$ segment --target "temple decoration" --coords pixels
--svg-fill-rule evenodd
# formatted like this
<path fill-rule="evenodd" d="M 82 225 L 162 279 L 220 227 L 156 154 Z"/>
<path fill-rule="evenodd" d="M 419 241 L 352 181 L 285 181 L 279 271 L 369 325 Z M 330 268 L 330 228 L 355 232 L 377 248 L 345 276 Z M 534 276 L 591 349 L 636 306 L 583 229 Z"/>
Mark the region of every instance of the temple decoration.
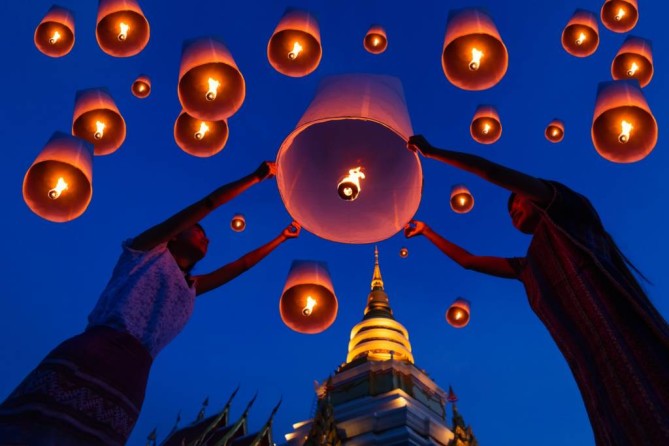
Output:
<path fill-rule="evenodd" d="M 451 191 L 450 200 L 451 209 L 455 212 L 460 214 L 467 213 L 471 211 L 474 205 L 474 199 L 471 193 L 467 187 L 463 185 L 454 185 Z"/>
<path fill-rule="evenodd" d="M 193 117 L 186 112 L 182 111 L 176 121 L 174 128 L 174 137 L 177 144 L 183 151 L 191 155 L 199 157 L 210 157 L 218 153 L 224 148 L 229 136 L 229 128 L 226 120 L 214 121 L 204 121 Z"/>
<path fill-rule="evenodd" d="M 606 0 L 602 7 L 600 14 L 602 22 L 606 28 L 614 32 L 623 33 L 630 31 L 635 27 L 639 17 L 637 0 Z"/>
<path fill-rule="evenodd" d="M 133 83 L 131 88 L 132 94 L 138 98 L 143 99 L 149 96 L 151 91 L 151 83 L 150 78 L 146 75 L 139 75 Z"/>
<path fill-rule="evenodd" d="M 448 309 L 445 316 L 448 323 L 452 326 L 456 328 L 460 328 L 464 327 L 469 323 L 470 319 L 470 306 L 468 301 L 462 298 L 457 298 L 451 305 Z"/>
<path fill-rule="evenodd" d="M 493 144 L 501 137 L 502 131 L 502 125 L 498 114 L 495 108 L 489 105 L 480 105 L 477 109 L 470 125 L 470 134 L 474 140 L 482 144 Z"/>
<path fill-rule="evenodd" d="M 639 81 L 641 88 L 647 86 L 653 77 L 654 71 L 651 41 L 633 36 L 629 36 L 625 41 L 619 50 L 613 61 L 611 69 L 611 73 L 614 80 L 622 80 L 635 79 Z"/>
<path fill-rule="evenodd" d="M 322 50 L 318 23 L 312 15 L 305 11 L 289 9 L 284 14 L 274 31 L 268 43 L 267 54 L 269 62 L 278 72 L 291 77 L 303 77 L 314 71 L 319 65 L 322 55 Z"/>
<path fill-rule="evenodd" d="M 125 122 L 109 92 L 104 88 L 79 90 L 76 95 L 72 127 L 72 134 L 88 141 L 94 145 L 95 155 L 106 155 L 115 152 L 124 142 L 126 135 L 126 127 Z"/>
<path fill-rule="evenodd" d="M 140 53 L 148 43 L 150 36 L 150 29 L 149 24 L 141 8 L 136 0 L 99 0 L 96 31 L 96 39 L 101 49 L 106 53 L 115 57 L 129 57 Z"/>
<path fill-rule="evenodd" d="M 554 119 L 547 126 L 545 131 L 545 135 L 548 140 L 553 143 L 558 143 L 562 141 L 564 137 L 564 123 L 560 120 Z"/>
<path fill-rule="evenodd" d="M 378 25 L 373 25 L 367 32 L 363 41 L 364 48 L 369 52 L 373 54 L 380 54 L 384 52 L 387 48 L 388 44 L 387 36 L 384 28 Z"/>
<path fill-rule="evenodd" d="M 598 47 L 599 41 L 597 18 L 595 14 L 591 12 L 583 10 L 576 10 L 564 29 L 562 35 L 562 47 L 569 53 L 577 57 L 587 57 L 594 53 Z"/>
<path fill-rule="evenodd" d="M 38 50 L 48 56 L 56 58 L 64 56 L 70 52 L 74 45 L 75 41 L 75 27 L 73 14 L 70 10 L 56 5 L 51 7 L 37 27 L 34 36 L 34 42 Z"/>

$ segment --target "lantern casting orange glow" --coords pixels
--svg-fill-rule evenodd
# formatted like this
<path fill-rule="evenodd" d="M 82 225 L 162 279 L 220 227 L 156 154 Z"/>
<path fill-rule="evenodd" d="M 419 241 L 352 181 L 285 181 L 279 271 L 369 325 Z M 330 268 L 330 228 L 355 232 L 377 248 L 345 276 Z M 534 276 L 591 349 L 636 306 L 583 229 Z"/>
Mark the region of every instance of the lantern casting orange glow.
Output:
<path fill-rule="evenodd" d="M 327 267 L 324 263 L 320 262 L 295 260 L 292 264 L 279 304 L 280 314 L 283 321 L 288 327 L 297 332 L 308 334 L 320 333 L 329 327 L 336 319 L 338 308 L 338 304 Z"/>
<path fill-rule="evenodd" d="M 218 153 L 224 148 L 229 136 L 229 128 L 226 120 L 214 121 L 204 121 L 194 118 L 183 110 L 175 122 L 174 133 L 175 142 L 182 150 L 191 155 L 204 158 L 212 156 Z"/>
<path fill-rule="evenodd" d="M 39 51 L 48 56 L 53 57 L 61 57 L 69 53 L 73 47 L 75 42 L 75 28 L 73 15 L 70 10 L 55 5 L 51 7 L 35 30 L 34 38 L 34 42 Z"/>
<path fill-rule="evenodd" d="M 454 212 L 462 214 L 463 213 L 467 213 L 471 211 L 474 205 L 474 199 L 472 195 L 467 187 L 463 185 L 457 185 L 452 188 L 450 199 L 451 208 Z"/>
<path fill-rule="evenodd" d="M 293 9 L 286 11 L 276 28 L 268 43 L 267 52 L 269 62 L 278 72 L 291 77 L 300 77 L 308 75 L 318 67 L 322 56 L 319 26 L 315 18 L 307 12 Z"/>
<path fill-rule="evenodd" d="M 92 197 L 92 162 L 93 150 L 92 145 L 81 139 L 57 131 L 51 138 L 26 173 L 23 183 L 23 196 L 27 205 L 34 213 L 47 220 L 55 222 L 65 222 L 77 218 L 85 211 Z"/>
<path fill-rule="evenodd" d="M 598 25 L 596 15 L 588 11 L 577 9 L 562 32 L 562 46 L 568 53 L 578 57 L 587 57 L 594 53 L 598 47 L 599 43 Z"/>
<path fill-rule="evenodd" d="M 403 258 L 407 258 L 409 254 L 408 248 L 404 247 L 402 247 L 399 252 L 400 257 Z"/>
<path fill-rule="evenodd" d="M 642 88 L 648 85 L 653 77 L 654 71 L 651 42 L 645 39 L 629 36 L 622 45 L 612 63 L 611 72 L 613 79 L 617 80 L 634 79 L 638 80 Z"/>
<path fill-rule="evenodd" d="M 150 78 L 146 75 L 140 75 L 132 84 L 131 90 L 134 96 L 141 99 L 145 98 L 149 96 L 151 91 L 151 83 Z"/>
<path fill-rule="evenodd" d="M 446 319 L 448 323 L 452 326 L 456 328 L 463 328 L 469 323 L 470 319 L 470 306 L 468 301 L 462 298 L 457 298 L 453 303 L 448 309 L 446 313 Z"/>
<path fill-rule="evenodd" d="M 637 0 L 606 0 L 600 12 L 601 20 L 605 27 L 614 32 L 623 33 L 630 31 L 635 27 L 639 17 Z"/>
<path fill-rule="evenodd" d="M 244 216 L 241 214 L 235 214 L 231 220 L 231 221 L 230 225 L 232 230 L 236 232 L 242 232 L 246 228 L 246 224 Z"/>
<path fill-rule="evenodd" d="M 115 57 L 129 57 L 140 53 L 148 43 L 150 36 L 150 29 L 149 24 L 141 8 L 136 0 L 99 0 L 96 33 L 96 38 L 101 49 L 106 53 Z"/>
<path fill-rule="evenodd" d="M 658 134 L 658 125 L 636 80 L 632 81 L 616 81 L 600 83 L 595 108 L 591 133 L 594 146 L 598 153 L 607 160 L 619 163 L 629 163 L 638 161 L 646 157 L 654 148 L 657 142 Z"/>
<path fill-rule="evenodd" d="M 76 96 L 72 128 L 72 134 L 94 144 L 95 155 L 105 155 L 115 152 L 124 142 L 126 135 L 126 127 L 125 122 L 108 91 L 103 88 L 78 91 Z"/>
<path fill-rule="evenodd" d="M 348 175 L 343 178 L 338 184 L 337 191 L 340 198 L 347 201 L 352 201 L 357 198 L 361 190 L 360 180 L 365 178 L 365 174 L 361 171 L 362 167 L 357 167 L 353 169 L 350 169 Z"/>
<path fill-rule="evenodd" d="M 555 119 L 549 123 L 545 131 L 545 135 L 548 140 L 553 143 L 558 143 L 562 141 L 564 137 L 564 124 L 561 120 Z"/>
<path fill-rule="evenodd" d="M 470 125 L 470 134 L 474 140 L 482 144 L 491 144 L 496 142 L 501 137 L 502 131 L 502 125 L 498 113 L 494 107 L 487 105 L 480 105 L 477 109 Z"/>
<path fill-rule="evenodd" d="M 373 54 L 380 54 L 384 52 L 387 48 L 388 44 L 387 36 L 384 28 L 378 25 L 373 25 L 367 32 L 363 41 L 364 48 L 369 52 Z"/>
<path fill-rule="evenodd" d="M 179 99 L 185 111 L 195 118 L 207 121 L 221 121 L 233 115 L 241 106 L 245 97 L 245 82 L 243 77 L 230 53 L 223 43 L 212 38 L 204 38 L 184 42 L 180 71 L 178 91 Z"/>
<path fill-rule="evenodd" d="M 465 90 L 483 90 L 493 87 L 504 77 L 508 67 L 508 55 L 507 50 L 495 25 L 490 16 L 480 10 L 474 9 L 466 9 L 452 13 L 449 17 L 442 54 L 442 67 L 447 78 L 455 86 Z"/>

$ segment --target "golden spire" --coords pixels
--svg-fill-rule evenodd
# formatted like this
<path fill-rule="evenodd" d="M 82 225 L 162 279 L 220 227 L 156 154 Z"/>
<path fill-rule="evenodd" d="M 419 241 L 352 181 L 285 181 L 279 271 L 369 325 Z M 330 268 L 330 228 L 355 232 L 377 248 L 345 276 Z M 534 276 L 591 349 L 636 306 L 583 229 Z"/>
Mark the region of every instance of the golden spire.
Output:
<path fill-rule="evenodd" d="M 379 263 L 378 247 L 376 245 L 374 250 L 375 259 L 375 263 L 372 281 L 371 284 L 371 291 L 379 289 L 383 291 L 384 286 L 381 274 Z"/>

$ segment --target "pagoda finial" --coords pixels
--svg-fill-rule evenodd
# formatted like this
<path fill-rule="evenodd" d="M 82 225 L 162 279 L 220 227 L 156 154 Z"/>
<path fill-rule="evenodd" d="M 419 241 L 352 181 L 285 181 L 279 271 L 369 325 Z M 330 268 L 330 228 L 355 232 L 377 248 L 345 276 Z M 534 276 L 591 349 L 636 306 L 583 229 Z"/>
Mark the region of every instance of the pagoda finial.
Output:
<path fill-rule="evenodd" d="M 371 284 L 371 290 L 379 290 L 377 289 L 383 290 L 384 286 L 382 278 L 379 263 L 379 259 L 378 248 L 379 247 L 375 246 L 375 252 L 374 250 L 375 259 L 375 263 L 372 281 Z"/>

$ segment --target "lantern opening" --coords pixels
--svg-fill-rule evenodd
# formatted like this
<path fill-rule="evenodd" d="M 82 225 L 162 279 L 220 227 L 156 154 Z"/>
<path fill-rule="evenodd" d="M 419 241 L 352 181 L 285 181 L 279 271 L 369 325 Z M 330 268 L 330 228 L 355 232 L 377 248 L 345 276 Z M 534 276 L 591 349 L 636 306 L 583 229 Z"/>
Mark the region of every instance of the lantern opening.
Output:
<path fill-rule="evenodd" d="M 227 141 L 229 134 L 228 126 L 226 120 L 214 121 L 204 121 L 197 119 L 182 111 L 175 123 L 174 132 L 174 137 L 178 146 L 188 154 L 199 157 L 207 157 L 215 155 L 223 149 Z"/>
<path fill-rule="evenodd" d="M 380 54 L 384 52 L 387 48 L 388 43 L 385 31 L 381 26 L 373 25 L 368 31 L 364 38 L 363 43 L 364 48 L 369 52 L 373 54 Z"/>
<path fill-rule="evenodd" d="M 614 32 L 623 33 L 632 30 L 635 26 L 638 20 L 637 0 L 606 0 L 601 10 L 600 15 L 602 22 L 606 28 Z"/>
<path fill-rule="evenodd" d="M 150 29 L 149 24 L 136 1 L 125 1 L 107 0 L 100 3 L 98 14 L 98 21 L 96 29 L 96 38 L 101 49 L 106 53 L 115 57 L 129 57 L 140 53 L 146 46 L 150 37 Z"/>

